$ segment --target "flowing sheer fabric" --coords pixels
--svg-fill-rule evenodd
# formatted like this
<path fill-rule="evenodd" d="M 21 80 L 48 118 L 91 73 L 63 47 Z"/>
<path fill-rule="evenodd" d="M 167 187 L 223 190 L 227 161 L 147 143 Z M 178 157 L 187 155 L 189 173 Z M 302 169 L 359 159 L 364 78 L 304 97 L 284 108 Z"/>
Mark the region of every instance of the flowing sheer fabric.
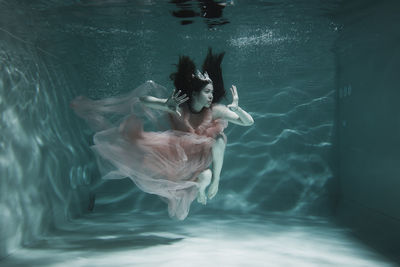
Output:
<path fill-rule="evenodd" d="M 81 96 L 77 98 L 70 105 L 78 115 L 86 120 L 91 127 L 95 131 L 92 148 L 98 157 L 98 165 L 104 179 L 118 179 L 129 177 L 139 188 L 145 192 L 158 195 L 168 204 L 168 212 L 171 217 L 183 220 L 187 216 L 191 203 L 197 196 L 199 185 L 197 177 L 201 172 L 208 168 L 212 161 L 211 149 L 217 135 L 222 135 L 227 140 L 223 132 L 228 123 L 223 120 L 212 120 L 211 108 L 205 108 L 198 114 L 191 113 L 186 105 L 182 105 L 182 117 L 146 108 L 141 104 L 138 98 L 143 95 L 150 95 L 165 98 L 169 95 L 165 88 L 153 82 L 149 81 L 134 90 L 126 95 L 98 100 L 92 100 Z M 148 131 L 143 131 L 143 121 L 147 123 Z M 166 128 L 165 122 L 169 122 L 169 129 Z"/>

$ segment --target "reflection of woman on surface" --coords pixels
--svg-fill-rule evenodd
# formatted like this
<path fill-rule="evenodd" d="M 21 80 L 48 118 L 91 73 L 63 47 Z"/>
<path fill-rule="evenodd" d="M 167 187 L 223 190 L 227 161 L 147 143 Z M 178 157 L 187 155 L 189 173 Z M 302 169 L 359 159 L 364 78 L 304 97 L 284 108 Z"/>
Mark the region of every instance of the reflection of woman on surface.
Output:
<path fill-rule="evenodd" d="M 198 116 L 203 113 L 209 112 L 211 116 L 211 122 L 217 123 L 221 123 L 225 120 L 239 125 L 248 126 L 252 125 L 253 121 L 252 117 L 238 106 L 238 95 L 236 87 L 234 85 L 230 88 L 233 98 L 233 103 L 227 106 L 221 104 L 217 104 L 225 94 L 220 66 L 224 54 L 213 55 L 210 49 L 203 66 L 203 74 L 198 71 L 195 74 L 195 64 L 187 57 L 181 57 L 178 66 L 178 71 L 171 75 L 175 85 L 176 89 L 168 99 L 161 99 L 149 96 L 141 97 L 141 100 L 146 106 L 167 111 L 173 114 L 171 121 L 178 119 L 184 115 L 191 117 Z M 198 177 L 199 187 L 198 202 L 206 205 L 207 197 L 211 199 L 217 194 L 224 153 L 226 142 L 226 138 L 222 131 L 210 135 L 214 138 L 211 149 L 212 161 L 212 171 L 209 169 L 202 170 Z M 208 185 L 210 185 L 206 196 L 205 190 Z"/>
<path fill-rule="evenodd" d="M 144 192 L 157 195 L 167 202 L 169 215 L 181 220 L 187 216 L 192 201 L 197 197 L 198 202 L 206 204 L 208 198 L 212 198 L 217 194 L 226 141 L 223 131 L 228 121 L 245 126 L 253 124 L 253 118 L 238 106 L 238 95 L 235 85 L 231 88 L 233 103 L 227 106 L 218 103 L 225 94 L 220 66 L 224 54 L 213 55 L 210 49 L 202 68 L 203 73 L 197 71 L 192 60 L 184 56 L 180 58 L 176 72 L 171 75 L 176 88 L 170 97 L 165 98 L 165 88 L 153 82 L 147 82 L 126 95 L 95 100 L 79 96 L 70 105 L 78 115 L 85 119 L 96 132 L 93 138 L 94 145 L 92 147 L 97 156 L 98 165 L 104 179 L 120 179 L 128 177 Z M 140 117 L 146 115 L 154 125 L 162 124 L 160 114 L 157 110 L 167 111 L 171 129 L 166 131 L 144 131 Z M 207 194 L 205 188 L 210 185 Z M 208 168 L 212 165 L 212 171 Z"/>

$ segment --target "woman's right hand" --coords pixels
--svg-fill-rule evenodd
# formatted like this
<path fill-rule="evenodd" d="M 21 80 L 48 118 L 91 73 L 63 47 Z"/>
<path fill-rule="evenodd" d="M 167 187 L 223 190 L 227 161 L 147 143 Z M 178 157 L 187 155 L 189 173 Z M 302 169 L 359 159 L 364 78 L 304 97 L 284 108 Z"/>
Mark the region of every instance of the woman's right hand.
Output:
<path fill-rule="evenodd" d="M 171 95 L 167 100 L 166 103 L 165 103 L 168 108 L 169 109 L 177 114 L 179 115 L 177 116 L 181 116 L 179 106 L 188 100 L 189 100 L 189 97 L 185 94 L 180 95 L 181 91 L 180 89 L 177 93 L 175 88 L 173 92 Z"/>

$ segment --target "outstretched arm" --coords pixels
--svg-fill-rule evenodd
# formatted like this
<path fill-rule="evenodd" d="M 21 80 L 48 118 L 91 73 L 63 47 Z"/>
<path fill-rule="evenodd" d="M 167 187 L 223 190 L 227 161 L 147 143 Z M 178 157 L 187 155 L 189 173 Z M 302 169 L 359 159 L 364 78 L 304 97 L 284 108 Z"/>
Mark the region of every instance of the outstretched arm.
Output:
<path fill-rule="evenodd" d="M 224 119 L 235 124 L 243 126 L 249 126 L 253 124 L 254 122 L 252 116 L 238 106 L 238 102 L 239 100 L 237 92 L 236 86 L 232 85 L 231 90 L 233 99 L 232 104 L 228 105 L 229 106 L 221 105 L 215 105 L 213 108 L 213 117 L 217 119 L 219 118 Z"/>
<path fill-rule="evenodd" d="M 171 113 L 175 113 L 181 116 L 181 110 L 180 105 L 185 102 L 189 99 L 186 95 L 187 94 L 180 95 L 181 91 L 180 89 L 177 93 L 175 89 L 171 96 L 167 99 L 162 99 L 151 96 L 143 96 L 139 98 L 142 103 L 146 106 L 152 108 L 161 110 L 166 111 Z"/>

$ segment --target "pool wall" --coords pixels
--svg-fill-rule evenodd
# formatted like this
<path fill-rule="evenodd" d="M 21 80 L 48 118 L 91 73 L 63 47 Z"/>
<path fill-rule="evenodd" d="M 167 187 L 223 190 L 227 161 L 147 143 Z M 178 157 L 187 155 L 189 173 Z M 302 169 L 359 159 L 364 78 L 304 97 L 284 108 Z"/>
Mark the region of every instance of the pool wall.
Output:
<path fill-rule="evenodd" d="M 40 29 L 32 30 L 33 12 L 19 13 L 14 5 L 1 2 L 2 15 L 0 19 L 0 51 L 0 110 L 1 114 L 0 129 L 0 260 L 23 245 L 29 245 L 38 240 L 44 234 L 72 218 L 77 217 L 88 208 L 89 185 L 91 179 L 90 166 L 95 166 L 90 162 L 82 132 L 79 127 L 72 131 L 67 131 L 73 126 L 81 123 L 69 108 L 69 101 L 77 90 L 70 85 L 72 76 L 67 77 L 65 73 L 73 73 L 70 68 L 36 45 L 37 36 L 41 35 Z"/>
<path fill-rule="evenodd" d="M 337 15 L 338 23 L 342 25 L 339 37 L 335 45 L 335 49 L 337 56 L 337 109 L 338 157 L 339 197 L 338 215 L 345 225 L 352 227 L 357 235 L 369 244 L 397 257 L 400 246 L 400 196 L 399 192 L 400 184 L 400 87 L 400 45 L 400 16 L 400 3 L 396 1 L 352 1 L 342 5 L 341 10 Z"/>

